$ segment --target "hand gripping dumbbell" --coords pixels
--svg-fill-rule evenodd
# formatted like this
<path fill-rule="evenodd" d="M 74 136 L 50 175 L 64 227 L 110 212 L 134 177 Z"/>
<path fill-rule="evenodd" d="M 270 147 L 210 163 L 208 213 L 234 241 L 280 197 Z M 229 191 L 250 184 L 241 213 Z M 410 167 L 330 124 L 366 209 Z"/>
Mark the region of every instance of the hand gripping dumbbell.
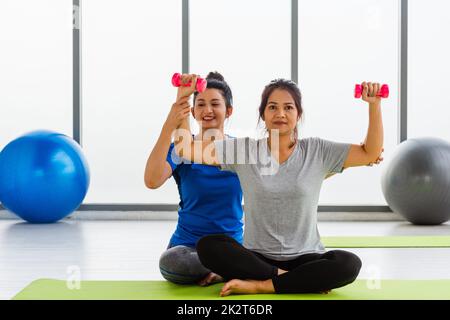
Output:
<path fill-rule="evenodd" d="M 386 98 L 389 96 L 389 88 L 387 84 L 383 84 L 380 89 L 377 95 L 377 97 Z M 355 85 L 354 96 L 355 98 L 359 98 L 363 95 L 362 94 L 363 89 L 361 84 L 357 84 Z"/>
<path fill-rule="evenodd" d="M 197 78 L 196 89 L 199 92 L 203 92 L 206 88 L 207 84 L 207 80 L 202 78 Z M 179 73 L 174 73 L 174 74 L 172 78 L 172 82 L 173 86 L 178 87 L 181 85 L 181 74 Z M 191 86 L 191 82 L 188 83 L 183 85 L 183 86 L 187 87 Z"/>

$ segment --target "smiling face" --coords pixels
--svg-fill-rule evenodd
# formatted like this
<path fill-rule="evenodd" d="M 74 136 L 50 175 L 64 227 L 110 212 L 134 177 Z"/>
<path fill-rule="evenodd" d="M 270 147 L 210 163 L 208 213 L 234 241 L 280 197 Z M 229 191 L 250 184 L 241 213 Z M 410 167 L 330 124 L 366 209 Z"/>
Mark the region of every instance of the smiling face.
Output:
<path fill-rule="evenodd" d="M 288 91 L 281 89 L 275 89 L 270 95 L 264 110 L 264 115 L 263 119 L 265 122 L 267 130 L 278 129 L 280 135 L 292 134 L 296 128 L 299 117 L 298 111 L 296 107 L 295 102 L 291 95 Z"/>
<path fill-rule="evenodd" d="M 219 129 L 223 130 L 224 124 L 225 119 L 229 117 L 232 113 L 232 107 L 226 107 L 225 100 L 219 89 L 207 89 L 203 92 L 198 94 L 196 98 L 194 107 L 192 113 L 194 117 L 202 128 L 203 131 L 209 129 Z"/>

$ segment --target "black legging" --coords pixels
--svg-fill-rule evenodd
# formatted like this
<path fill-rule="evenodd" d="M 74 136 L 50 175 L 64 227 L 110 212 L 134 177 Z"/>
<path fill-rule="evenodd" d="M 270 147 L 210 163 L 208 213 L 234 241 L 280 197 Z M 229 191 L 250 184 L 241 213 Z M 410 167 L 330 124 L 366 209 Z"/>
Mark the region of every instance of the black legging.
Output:
<path fill-rule="evenodd" d="M 353 253 L 341 250 L 333 250 L 323 253 L 314 253 L 304 254 L 292 260 L 286 261 L 278 261 L 269 259 L 258 253 L 247 249 L 234 239 L 225 235 L 209 235 L 201 238 L 197 243 L 197 250 L 199 258 L 203 265 L 226 280 L 237 279 L 244 279 L 263 280 L 272 279 L 276 293 L 316 293 L 344 286 L 355 281 L 361 267 L 361 260 Z M 278 268 L 289 271 L 278 276 Z"/>

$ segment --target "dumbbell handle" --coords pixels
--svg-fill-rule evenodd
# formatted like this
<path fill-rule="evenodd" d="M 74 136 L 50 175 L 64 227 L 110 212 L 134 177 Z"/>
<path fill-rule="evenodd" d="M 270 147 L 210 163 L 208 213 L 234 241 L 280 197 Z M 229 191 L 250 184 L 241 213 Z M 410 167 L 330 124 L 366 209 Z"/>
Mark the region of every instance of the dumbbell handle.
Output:
<path fill-rule="evenodd" d="M 197 78 L 196 86 L 196 90 L 199 92 L 203 92 L 206 89 L 207 83 L 206 79 L 201 78 Z M 172 77 L 172 85 L 176 87 L 179 87 L 181 84 L 181 74 L 179 73 L 174 73 L 174 75 Z M 187 87 L 191 86 L 191 82 L 188 83 L 181 86 Z"/>
<path fill-rule="evenodd" d="M 377 92 L 377 97 L 386 98 L 389 96 L 389 88 L 387 84 L 383 84 L 380 89 L 378 93 Z M 359 98 L 363 95 L 362 94 L 363 89 L 361 84 L 356 84 L 355 87 L 354 92 L 354 96 L 355 98 Z"/>

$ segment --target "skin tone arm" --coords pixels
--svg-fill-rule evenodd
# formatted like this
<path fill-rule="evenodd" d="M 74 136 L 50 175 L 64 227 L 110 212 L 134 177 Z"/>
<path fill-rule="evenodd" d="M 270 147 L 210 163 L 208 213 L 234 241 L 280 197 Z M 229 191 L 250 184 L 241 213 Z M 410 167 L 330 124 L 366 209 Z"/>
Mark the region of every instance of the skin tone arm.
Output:
<path fill-rule="evenodd" d="M 215 147 L 213 142 L 208 140 L 193 140 L 189 122 L 189 117 L 185 117 L 181 121 L 175 132 L 174 142 L 176 154 L 183 158 L 195 163 L 198 163 L 218 166 L 219 164 L 215 155 Z M 197 75 L 190 74 L 192 75 L 182 75 L 180 79 L 182 83 L 187 83 L 191 80 L 192 85 L 189 87 L 180 86 L 177 95 L 177 100 L 188 98 L 194 93 L 197 79 Z"/>
<path fill-rule="evenodd" d="M 363 100 L 369 103 L 369 127 L 367 136 L 364 144 L 357 145 L 353 144 L 350 149 L 349 154 L 344 164 L 344 168 L 355 166 L 370 165 L 374 163 L 379 163 L 382 150 L 383 138 L 383 131 L 381 113 L 381 98 L 375 96 L 381 86 L 377 83 L 374 84 L 363 82 Z M 215 152 L 214 144 L 210 141 L 193 141 L 188 118 L 184 118 L 181 122 L 175 135 L 175 151 L 179 156 L 196 163 L 212 165 L 219 165 Z M 177 98 L 188 97 L 195 91 L 196 75 L 182 75 L 181 79 L 182 83 L 187 83 L 191 80 L 192 85 L 189 87 L 180 86 L 178 91 Z M 334 174 L 329 174 L 327 178 Z"/>
<path fill-rule="evenodd" d="M 367 135 L 365 140 L 365 144 L 361 145 L 352 144 L 347 158 L 344 163 L 344 168 L 366 165 L 370 165 L 372 163 L 377 161 L 383 149 L 383 129 L 381 109 L 381 98 L 376 96 L 376 95 L 380 89 L 380 83 L 363 82 L 363 92 L 362 96 L 363 100 L 369 103 L 369 123 Z"/>
<path fill-rule="evenodd" d="M 147 161 L 144 176 L 144 181 L 146 186 L 151 189 L 155 189 L 161 186 L 172 174 L 172 168 L 166 159 L 171 143 L 172 134 L 184 118 L 188 118 L 190 110 L 189 108 L 188 97 L 179 99 L 174 103 L 163 126 L 159 137 Z"/>
<path fill-rule="evenodd" d="M 381 97 L 375 97 L 381 86 L 377 83 L 374 84 L 363 82 L 363 92 L 362 96 L 363 100 L 369 103 L 369 127 L 367 136 L 365 140 L 366 144 L 358 145 L 353 144 L 350 149 L 349 154 L 344 164 L 344 168 L 356 166 L 369 165 L 379 161 L 379 158 L 382 151 L 383 139 L 383 130 L 381 112 Z M 188 119 L 184 118 L 175 135 L 175 151 L 179 156 L 196 163 L 212 165 L 220 165 L 215 154 L 215 145 L 210 141 L 193 141 Z M 178 92 L 177 99 L 191 95 L 195 91 L 196 75 L 183 75 L 181 79 L 182 83 L 187 83 L 192 80 L 192 85 L 189 87 L 180 86 Z M 333 174 L 329 174 L 326 178 L 330 177 Z"/>
<path fill-rule="evenodd" d="M 367 164 L 367 166 L 373 166 L 373 164 L 379 164 L 385 159 L 380 155 L 376 160 L 375 162 L 370 162 L 372 163 Z M 336 174 L 334 173 L 330 173 L 324 178 L 326 179 Z M 364 147 L 364 143 L 360 143 L 360 145 Z M 382 148 L 382 152 L 384 152 L 384 148 Z"/>

